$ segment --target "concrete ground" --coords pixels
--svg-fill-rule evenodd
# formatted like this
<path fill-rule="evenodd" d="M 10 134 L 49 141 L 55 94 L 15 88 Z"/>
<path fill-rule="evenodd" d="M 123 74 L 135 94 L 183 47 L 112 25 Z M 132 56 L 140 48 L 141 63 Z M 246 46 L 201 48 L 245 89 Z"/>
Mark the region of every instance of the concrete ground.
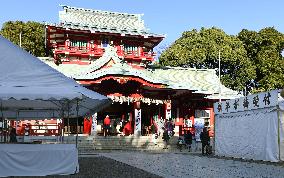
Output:
<path fill-rule="evenodd" d="M 102 156 L 114 159 L 120 162 L 142 169 L 146 171 L 160 176 L 169 178 L 180 177 L 195 177 L 226 178 L 245 177 L 260 178 L 258 177 L 273 178 L 284 177 L 284 164 L 274 163 L 257 162 L 228 159 L 212 157 L 203 156 L 200 154 L 190 153 L 183 151 L 185 152 L 156 153 L 130 152 L 118 152 L 100 153 Z"/>
<path fill-rule="evenodd" d="M 164 152 L 151 152 L 129 151 L 101 151 L 88 155 L 79 155 L 80 172 L 74 175 L 58 176 L 47 176 L 57 178 L 65 177 L 84 178 L 89 177 L 112 178 L 155 178 L 164 177 L 168 178 L 181 177 L 189 178 L 187 177 L 226 178 L 233 178 L 237 177 L 248 178 L 277 178 L 284 177 L 284 163 L 277 163 L 248 161 L 225 158 L 219 158 L 212 156 L 203 156 L 199 153 L 190 153 L 185 150 L 181 152 L 177 151 L 169 151 L 165 150 Z"/>

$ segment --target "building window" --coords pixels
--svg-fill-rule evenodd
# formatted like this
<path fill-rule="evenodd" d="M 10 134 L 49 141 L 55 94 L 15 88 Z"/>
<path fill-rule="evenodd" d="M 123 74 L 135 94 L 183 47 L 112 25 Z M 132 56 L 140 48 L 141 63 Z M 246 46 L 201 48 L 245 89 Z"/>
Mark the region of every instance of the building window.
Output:
<path fill-rule="evenodd" d="M 138 51 L 138 46 L 133 45 L 129 45 L 125 44 L 126 45 L 123 45 L 124 52 L 128 53 L 129 52 Z"/>
<path fill-rule="evenodd" d="M 73 47 L 77 47 L 82 48 L 83 47 L 87 47 L 87 41 L 72 40 L 71 39 L 70 45 Z"/>

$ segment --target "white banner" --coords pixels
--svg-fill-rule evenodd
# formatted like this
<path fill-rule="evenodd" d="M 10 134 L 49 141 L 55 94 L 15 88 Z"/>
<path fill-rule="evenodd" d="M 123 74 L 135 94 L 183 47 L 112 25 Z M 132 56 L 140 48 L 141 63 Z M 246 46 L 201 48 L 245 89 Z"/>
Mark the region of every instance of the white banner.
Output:
<path fill-rule="evenodd" d="M 271 90 L 273 91 L 259 93 L 240 98 L 230 100 L 222 101 L 223 102 L 219 103 L 220 102 L 214 103 L 214 113 L 217 114 L 237 112 L 251 110 L 276 106 L 278 102 L 278 90 Z"/>
<path fill-rule="evenodd" d="M 96 113 L 92 115 L 92 124 L 91 131 L 91 135 L 96 135 L 97 127 L 97 113 Z"/>
<path fill-rule="evenodd" d="M 135 109 L 135 127 L 134 134 L 137 135 L 141 135 L 141 109 Z"/>
<path fill-rule="evenodd" d="M 275 161 L 279 161 L 278 133 L 278 120 L 277 111 L 272 109 L 267 109 L 263 108 L 265 109 L 254 110 L 237 113 L 233 113 L 222 115 L 220 114 L 215 116 L 215 154 L 219 156 L 225 156 L 230 157 L 252 159 L 256 160 Z"/>
<path fill-rule="evenodd" d="M 169 120 L 171 117 L 171 110 L 166 110 L 166 120 Z"/>

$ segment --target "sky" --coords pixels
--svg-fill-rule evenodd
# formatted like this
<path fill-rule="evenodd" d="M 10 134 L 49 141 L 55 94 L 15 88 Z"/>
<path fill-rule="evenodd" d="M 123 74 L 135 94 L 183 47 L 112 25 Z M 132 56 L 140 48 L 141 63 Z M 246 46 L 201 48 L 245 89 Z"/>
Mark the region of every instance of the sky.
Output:
<path fill-rule="evenodd" d="M 213 26 L 224 30 L 228 35 L 237 35 L 243 29 L 258 31 L 265 27 L 273 27 L 284 34 L 284 0 L 174 0 L 87 0 L 9 0 L 1 2 L 0 11 L 0 27 L 5 22 L 11 20 L 32 21 L 43 22 L 58 23 L 58 11 L 62 10 L 59 4 L 83 8 L 129 13 L 144 14 L 143 18 L 145 25 L 152 33 L 164 34 L 167 36 L 160 45 L 169 45 L 181 36 L 182 32 L 194 29 L 200 30 L 201 27 L 211 28 Z"/>

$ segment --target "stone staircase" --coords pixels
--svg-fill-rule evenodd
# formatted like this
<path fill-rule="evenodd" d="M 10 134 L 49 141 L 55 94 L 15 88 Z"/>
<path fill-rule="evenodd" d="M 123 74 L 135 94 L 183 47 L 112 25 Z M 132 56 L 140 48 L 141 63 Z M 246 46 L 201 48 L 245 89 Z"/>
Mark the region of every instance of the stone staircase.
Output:
<path fill-rule="evenodd" d="M 176 148 L 177 137 L 172 137 L 168 146 L 168 150 L 164 150 L 164 143 L 160 136 L 157 140 L 157 144 L 155 145 L 152 141 L 151 136 L 111 136 L 107 137 L 99 136 L 79 136 L 78 139 L 78 148 L 79 154 L 88 154 L 95 153 L 101 151 L 114 150 L 135 151 L 166 151 L 171 150 Z M 76 143 L 76 137 L 70 137 L 70 136 L 64 138 L 64 143 Z"/>

